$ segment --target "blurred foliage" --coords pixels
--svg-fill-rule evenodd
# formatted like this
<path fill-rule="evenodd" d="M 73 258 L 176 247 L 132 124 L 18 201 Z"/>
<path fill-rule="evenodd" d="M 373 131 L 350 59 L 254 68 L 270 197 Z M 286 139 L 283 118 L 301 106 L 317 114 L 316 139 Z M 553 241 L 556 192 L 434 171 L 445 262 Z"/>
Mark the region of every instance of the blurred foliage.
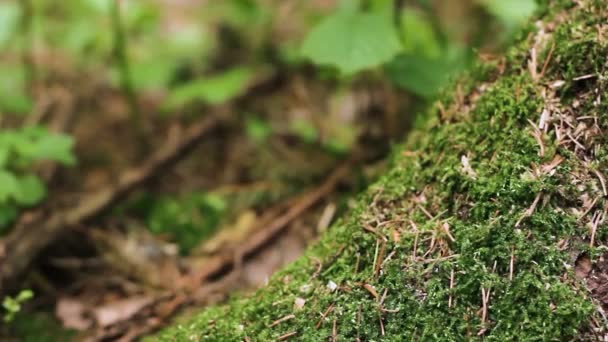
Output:
<path fill-rule="evenodd" d="M 169 194 L 161 195 L 148 193 L 128 204 L 126 210 L 140 217 L 146 222 L 146 226 L 154 233 L 166 237 L 177 244 L 181 253 L 185 255 L 215 234 L 219 228 L 230 223 L 240 211 L 261 205 L 268 204 L 276 195 L 269 192 L 265 189 L 244 189 L 234 192 L 220 189 L 210 192 L 193 191 L 182 194 Z"/>
<path fill-rule="evenodd" d="M 164 97 L 162 108 L 169 113 L 197 103 L 213 105 L 226 102 L 243 93 L 261 68 L 278 62 L 297 69 L 307 59 L 320 66 L 320 70 L 336 70 L 342 83 L 349 83 L 363 71 L 370 70 L 389 79 L 398 87 L 423 98 L 433 98 L 454 73 L 465 69 L 475 57 L 471 47 L 452 37 L 433 12 L 434 2 L 429 0 L 407 2 L 398 9 L 394 0 L 341 0 L 333 10 L 310 9 L 300 14 L 308 35 L 296 35 L 274 41 L 273 25 L 282 19 L 275 5 L 254 0 L 236 0 L 216 1 L 192 7 L 191 13 L 197 20 L 183 20 L 176 26 L 168 26 L 162 6 L 156 1 L 123 0 L 123 19 L 128 42 L 127 51 L 134 87 L 137 92 L 161 91 Z M 37 74 L 44 78 L 49 68 L 44 62 L 34 66 L 24 63 L 23 54 L 56 54 L 72 67 L 96 71 L 117 88 L 119 80 L 119 70 L 111 58 L 114 47 L 110 16 L 111 0 L 30 0 L 26 1 L 7 1 L 0 3 L 0 104 L 0 115 L 30 113 L 34 106 L 28 77 L 35 66 Z M 54 160 L 67 165 L 73 164 L 72 139 L 66 136 L 50 134 L 40 126 L 0 131 L 0 232 L 13 222 L 21 208 L 37 205 L 46 195 L 46 188 L 41 179 L 29 170 L 41 160 Z M 510 31 L 521 24 L 536 9 L 533 0 L 471 0 Z M 347 153 L 356 141 L 357 131 L 350 125 L 338 125 L 322 143 L 324 148 L 337 153 Z M 319 128 L 307 118 L 292 120 L 288 130 L 302 141 L 311 144 L 319 143 Z M 247 119 L 245 127 L 253 142 L 262 143 L 275 132 L 272 125 L 261 116 Z M 156 204 L 158 213 L 150 219 L 153 231 L 162 232 L 161 221 L 169 225 L 171 215 L 177 215 L 176 203 L 164 198 Z M 188 211 L 201 211 L 211 217 L 220 215 L 222 210 L 209 204 L 209 198 L 195 196 L 178 205 Z M 183 241 L 197 234 L 192 221 L 177 224 L 184 232 Z M 32 5 L 31 17 L 23 10 L 28 2 Z M 184 249 L 189 249 L 186 242 L 180 242 Z"/>
<path fill-rule="evenodd" d="M 442 41 L 441 34 L 437 32 L 428 14 L 416 9 L 411 9 L 402 12 L 400 32 L 403 43 L 400 55 L 385 65 L 386 72 L 389 78 L 398 86 L 422 97 L 432 97 L 442 88 L 454 72 L 465 69 L 471 58 L 467 54 L 467 50 L 456 43 L 446 43 Z"/>
<path fill-rule="evenodd" d="M 68 341 L 73 341 L 76 335 L 74 331 L 64 328 L 54 317 L 53 312 L 40 312 L 30 313 L 26 311 L 21 311 L 16 315 L 8 328 L 12 336 L 19 336 L 18 341 L 27 342 L 45 342 Z"/>
<path fill-rule="evenodd" d="M 163 19 L 162 7 L 154 1 L 120 1 L 125 7 L 123 20 L 128 36 L 128 53 L 134 86 L 138 91 L 157 90 L 168 90 L 167 107 L 172 109 L 192 100 L 201 100 L 213 104 L 228 101 L 246 85 L 248 78 L 236 73 L 264 62 L 265 41 L 278 13 L 254 0 L 229 0 L 207 4 L 204 10 L 197 9 L 200 23 L 185 21 L 178 28 L 166 28 Z M 412 5 L 395 10 L 392 0 L 343 0 L 334 12 L 309 23 L 312 27 L 308 35 L 302 42 L 300 53 L 295 50 L 293 41 L 285 41 L 277 48 L 285 63 L 298 63 L 303 57 L 321 65 L 334 67 L 344 75 L 348 75 L 385 65 L 388 75 L 398 86 L 422 96 L 432 96 L 453 71 L 461 69 L 470 62 L 470 55 L 461 43 L 442 39 L 447 34 L 433 24 L 428 11 L 431 2 L 419 0 Z M 32 22 L 35 39 L 31 47 L 19 28 L 23 13 L 18 1 L 0 3 L 0 46 L 6 51 L 30 49 L 59 51 L 75 63 L 84 67 L 106 69 L 110 80 L 118 84 L 118 69 L 108 61 L 114 46 L 109 16 L 110 0 L 65 0 L 59 5 L 55 0 L 31 0 L 34 8 Z M 22 62 L 13 56 L 0 59 L 0 71 L 4 76 L 0 82 L 0 111 L 10 113 L 27 113 L 32 107 L 32 101 L 27 93 Z M 474 0 L 490 14 L 496 17 L 509 29 L 516 27 L 535 10 L 535 3 L 531 0 Z M 228 44 L 235 39 L 237 44 L 251 52 L 259 51 L 241 61 L 247 65 L 233 65 L 234 70 L 213 70 L 213 57 L 220 44 Z M 180 69 L 187 65 L 192 74 L 180 78 Z M 236 37 L 225 32 L 238 32 Z M 395 21 L 402 24 L 397 28 Z"/>
<path fill-rule="evenodd" d="M 211 105 L 224 103 L 237 96 L 242 94 L 253 75 L 252 71 L 243 67 L 236 67 L 220 74 L 201 78 L 191 81 L 174 89 L 165 102 L 165 108 L 173 111 L 193 101 L 198 100 Z"/>
<path fill-rule="evenodd" d="M 46 197 L 46 186 L 40 178 L 29 170 L 38 162 L 47 160 L 58 162 L 65 165 L 72 165 L 76 162 L 72 151 L 74 140 L 69 136 L 51 133 L 41 127 L 26 127 L 18 130 L 6 130 L 0 131 L 0 234 L 13 223 L 17 216 L 20 208 L 35 206 Z"/>
<path fill-rule="evenodd" d="M 460 42 L 448 39 L 449 32 L 444 32 L 431 17 L 433 13 L 426 13 L 420 9 L 430 8 L 430 2 L 419 0 L 420 6 L 405 6 L 396 9 L 397 2 L 387 0 L 375 0 L 363 1 L 350 0 L 342 1 L 342 5 L 334 13 L 327 16 L 311 29 L 302 46 L 301 54 L 319 66 L 331 66 L 339 70 L 342 75 L 348 76 L 362 71 L 376 69 L 380 66 L 384 66 L 387 76 L 399 87 L 422 97 L 429 98 L 434 97 L 455 72 L 465 69 L 472 61 L 474 57 L 470 46 L 466 47 Z M 490 14 L 501 20 L 505 27 L 511 30 L 517 27 L 535 11 L 536 5 L 533 0 L 516 0 L 512 1 L 494 0 L 478 0 L 479 4 Z"/>
<path fill-rule="evenodd" d="M 228 209 L 228 203 L 225 197 L 212 193 L 196 192 L 180 196 L 153 196 L 149 194 L 144 196 L 132 204 L 132 210 L 143 217 L 148 227 L 153 233 L 167 236 L 178 245 L 181 253 L 186 254 L 201 242 L 214 234 L 226 213 Z"/>
<path fill-rule="evenodd" d="M 272 127 L 268 122 L 253 115 L 249 115 L 246 124 L 246 130 L 248 137 L 252 139 L 256 143 L 260 144 L 264 142 L 272 135 L 273 131 Z"/>

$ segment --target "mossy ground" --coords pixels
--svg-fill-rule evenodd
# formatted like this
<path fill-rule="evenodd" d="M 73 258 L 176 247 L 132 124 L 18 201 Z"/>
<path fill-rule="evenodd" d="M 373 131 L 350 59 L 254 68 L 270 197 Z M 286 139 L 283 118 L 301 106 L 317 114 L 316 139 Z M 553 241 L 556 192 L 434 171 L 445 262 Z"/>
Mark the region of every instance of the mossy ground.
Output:
<path fill-rule="evenodd" d="M 561 1 L 544 9 L 542 25 L 529 27 L 528 33 L 504 60 L 484 63 L 458 85 L 455 92 L 428 111 L 405 145 L 396 148 L 392 169 L 359 199 L 358 206 L 340 221 L 305 256 L 275 276 L 268 285 L 250 298 L 234 298 L 228 305 L 208 308 L 186 324 L 178 324 L 153 338 L 165 341 L 267 341 L 281 339 L 319 341 L 334 337 L 349 341 L 468 340 L 517 341 L 582 339 L 593 331 L 603 333 L 595 318 L 598 305 L 582 279 L 575 277 L 575 260 L 584 253 L 596 259 L 606 247 L 603 220 L 606 207 L 603 173 L 607 163 L 606 136 L 600 133 L 608 129 L 608 112 L 604 101 L 608 34 L 604 1 Z"/>

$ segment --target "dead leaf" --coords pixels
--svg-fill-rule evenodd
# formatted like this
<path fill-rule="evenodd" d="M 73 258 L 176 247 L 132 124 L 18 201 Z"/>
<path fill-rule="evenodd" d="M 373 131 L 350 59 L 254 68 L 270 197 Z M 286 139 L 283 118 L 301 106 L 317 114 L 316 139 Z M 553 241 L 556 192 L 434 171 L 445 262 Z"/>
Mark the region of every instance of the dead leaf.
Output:
<path fill-rule="evenodd" d="M 91 326 L 92 322 L 90 318 L 85 317 L 87 305 L 78 300 L 73 298 L 63 297 L 58 300 L 56 305 L 55 314 L 62 321 L 64 328 L 74 329 L 80 331 L 86 330 Z"/>
<path fill-rule="evenodd" d="M 132 317 L 145 307 L 152 303 L 152 298 L 148 297 L 135 297 L 117 301 L 104 305 L 93 310 L 93 314 L 98 325 L 102 327 L 106 327 L 129 319 Z"/>
<path fill-rule="evenodd" d="M 577 277 L 583 279 L 587 277 L 591 271 L 592 269 L 592 264 L 591 260 L 587 254 L 583 254 L 577 258 L 575 265 L 575 273 Z"/>
<path fill-rule="evenodd" d="M 294 302 L 294 308 L 295 310 L 299 310 L 303 308 L 306 302 L 306 300 L 302 298 L 298 297 L 297 297 Z"/>

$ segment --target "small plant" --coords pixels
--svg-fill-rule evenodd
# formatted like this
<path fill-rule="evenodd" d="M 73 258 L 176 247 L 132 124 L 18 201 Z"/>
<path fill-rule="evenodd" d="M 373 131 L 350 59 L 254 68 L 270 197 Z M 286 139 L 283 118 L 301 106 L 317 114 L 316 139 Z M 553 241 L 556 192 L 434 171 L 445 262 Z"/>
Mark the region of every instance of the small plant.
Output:
<path fill-rule="evenodd" d="M 34 292 L 28 289 L 26 290 L 21 290 L 16 297 L 6 296 L 2 302 L 2 306 L 6 312 L 3 319 L 7 324 L 13 321 L 15 317 L 20 311 L 23 303 L 24 303 L 34 297 Z"/>
<path fill-rule="evenodd" d="M 65 135 L 49 133 L 44 127 L 27 127 L 16 130 L 5 130 L 0 133 L 0 235 L 6 231 L 16 218 L 20 209 L 34 206 L 46 197 L 47 192 L 46 187 L 42 179 L 29 170 L 38 162 L 47 160 L 58 162 L 64 165 L 74 165 L 75 159 L 72 150 L 75 141 L 70 137 Z"/>
<path fill-rule="evenodd" d="M 432 20 L 427 12 L 433 9 L 424 1 L 420 1 L 420 6 L 404 6 L 405 2 L 397 0 L 363 0 L 359 1 L 347 1 L 333 13 L 322 19 L 308 34 L 301 47 L 301 56 L 308 59 L 317 65 L 336 69 L 341 76 L 351 76 L 363 71 L 384 69 L 389 79 L 398 87 L 423 98 L 431 98 L 437 95 L 455 71 L 466 69 L 472 60 L 472 51 L 463 47 L 461 43 L 449 39 L 450 33 Z M 476 0 L 477 5 L 490 15 L 498 19 L 507 28 L 514 28 L 533 13 L 536 8 L 535 2 L 531 0 Z"/>

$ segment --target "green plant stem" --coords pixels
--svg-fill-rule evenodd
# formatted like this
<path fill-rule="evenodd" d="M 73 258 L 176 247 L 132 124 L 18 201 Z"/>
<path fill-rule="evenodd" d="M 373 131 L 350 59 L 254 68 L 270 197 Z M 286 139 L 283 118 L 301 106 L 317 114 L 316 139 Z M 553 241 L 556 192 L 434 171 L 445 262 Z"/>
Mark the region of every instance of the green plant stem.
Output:
<path fill-rule="evenodd" d="M 33 95 L 37 76 L 37 71 L 33 56 L 34 40 L 33 22 L 34 14 L 34 9 L 32 0 L 21 0 L 21 9 L 22 13 L 20 21 L 20 32 L 23 38 L 22 51 L 22 60 L 24 65 L 26 85 L 25 84 L 26 91 Z"/>
<path fill-rule="evenodd" d="M 125 31 L 122 22 L 120 4 L 120 0 L 113 0 L 111 3 L 111 15 L 112 25 L 114 32 L 113 54 L 119 70 L 120 78 L 120 84 L 121 88 L 124 93 L 130 109 L 131 124 L 138 138 L 144 138 L 143 125 L 143 121 L 141 115 L 141 111 L 139 107 L 136 93 L 132 81 L 130 65 L 127 54 L 126 37 Z M 141 142 L 144 139 L 137 139 Z"/>
<path fill-rule="evenodd" d="M 405 6 L 405 0 L 393 0 L 393 11 L 394 9 L 393 18 L 394 24 L 396 28 L 398 36 L 402 44 L 405 44 L 405 36 L 403 18 L 402 11 Z"/>

